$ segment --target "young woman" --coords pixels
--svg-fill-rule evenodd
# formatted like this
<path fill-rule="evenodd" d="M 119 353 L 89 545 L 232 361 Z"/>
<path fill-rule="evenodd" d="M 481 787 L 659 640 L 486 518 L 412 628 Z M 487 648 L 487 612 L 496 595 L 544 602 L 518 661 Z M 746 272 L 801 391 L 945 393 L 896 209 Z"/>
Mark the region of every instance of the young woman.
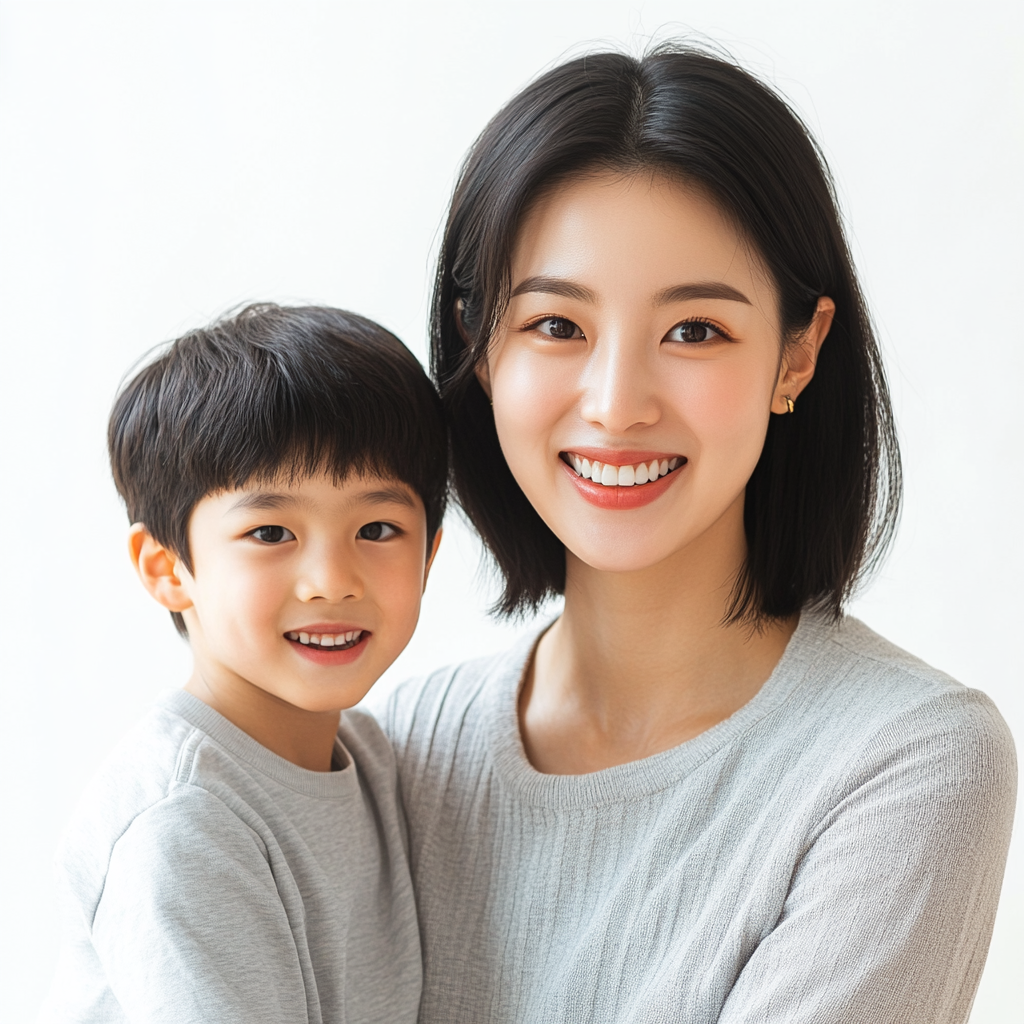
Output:
<path fill-rule="evenodd" d="M 540 77 L 497 115 L 473 147 L 454 194 L 440 261 L 433 324 L 434 369 L 451 419 L 455 493 L 505 575 L 501 610 L 509 615 L 564 593 L 563 614 L 513 650 L 405 685 L 388 706 L 387 727 L 399 754 L 425 953 L 424 1023 L 498 1022 L 964 1022 L 987 951 L 1011 824 L 1016 769 L 1011 739 L 991 701 L 892 646 L 842 611 L 845 599 L 886 547 L 898 515 L 900 467 L 884 373 L 821 157 L 800 120 L 772 90 L 729 62 L 688 48 L 664 48 L 639 60 L 605 52 L 570 62 Z"/>

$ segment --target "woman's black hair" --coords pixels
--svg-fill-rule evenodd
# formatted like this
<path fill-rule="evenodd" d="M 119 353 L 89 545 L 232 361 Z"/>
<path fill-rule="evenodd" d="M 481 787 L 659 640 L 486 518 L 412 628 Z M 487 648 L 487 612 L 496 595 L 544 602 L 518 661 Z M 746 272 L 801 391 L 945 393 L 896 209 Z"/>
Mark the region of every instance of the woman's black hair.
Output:
<path fill-rule="evenodd" d="M 565 549 L 521 492 L 502 454 L 490 405 L 474 373 L 508 304 L 511 255 L 521 222 L 535 199 L 560 184 L 598 170 L 660 172 L 697 188 L 715 202 L 749 240 L 769 271 L 778 290 L 784 344 L 810 325 L 820 296 L 832 298 L 837 310 L 812 381 L 802 393 L 795 415 L 771 415 L 764 448 L 746 489 L 744 518 L 749 554 L 733 590 L 729 619 L 757 622 L 790 616 L 809 603 L 837 617 L 858 580 L 884 553 L 898 521 L 902 482 L 898 446 L 880 353 L 847 246 L 827 165 L 805 125 L 776 92 L 735 63 L 702 49 L 671 43 L 638 59 L 618 53 L 596 53 L 572 60 L 544 74 L 510 101 L 489 123 L 469 153 L 454 191 L 438 266 L 431 322 L 432 368 L 449 418 L 454 494 L 494 556 L 506 584 L 496 609 L 507 615 L 537 607 L 546 597 L 565 591 Z"/>
<path fill-rule="evenodd" d="M 127 507 L 129 522 L 143 522 L 152 536 L 179 556 L 192 572 L 188 527 L 195 506 L 207 495 L 257 482 L 324 472 L 341 482 L 350 472 L 394 478 L 407 484 L 423 501 L 429 539 L 440 529 L 446 504 L 448 467 L 444 416 L 437 393 L 416 357 L 389 331 L 360 315 L 329 307 L 286 307 L 267 303 L 251 305 L 202 329 L 193 330 L 164 348 L 123 386 L 113 406 L 108 427 L 108 445 L 114 482 Z M 171 613 L 181 635 L 188 635 L 182 615 Z"/>

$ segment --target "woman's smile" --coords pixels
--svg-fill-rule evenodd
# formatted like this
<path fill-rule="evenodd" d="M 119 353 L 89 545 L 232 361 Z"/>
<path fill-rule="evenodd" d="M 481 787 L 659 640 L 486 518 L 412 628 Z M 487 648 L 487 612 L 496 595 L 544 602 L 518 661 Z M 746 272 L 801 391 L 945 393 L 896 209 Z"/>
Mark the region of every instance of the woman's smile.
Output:
<path fill-rule="evenodd" d="M 559 456 L 569 478 L 581 497 L 592 505 L 603 508 L 626 510 L 644 506 L 660 497 L 678 478 L 678 473 L 688 462 L 685 456 L 649 451 L 618 451 L 611 449 L 578 448 L 561 452 Z"/>

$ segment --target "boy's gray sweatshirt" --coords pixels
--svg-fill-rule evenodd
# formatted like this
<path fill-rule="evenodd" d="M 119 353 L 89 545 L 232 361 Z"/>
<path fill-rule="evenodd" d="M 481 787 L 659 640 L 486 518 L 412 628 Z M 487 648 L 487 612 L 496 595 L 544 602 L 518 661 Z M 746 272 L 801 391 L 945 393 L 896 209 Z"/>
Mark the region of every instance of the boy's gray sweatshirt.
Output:
<path fill-rule="evenodd" d="M 67 935 L 53 987 L 40 1018 L 45 1022 L 277 1024 L 300 1022 L 411 1024 L 416 1020 L 421 984 L 420 948 L 391 748 L 373 719 L 359 712 L 344 712 L 334 756 L 343 769 L 323 774 L 304 770 L 274 755 L 196 698 L 181 690 L 165 699 L 125 738 L 89 787 L 62 842 L 57 862 Z"/>

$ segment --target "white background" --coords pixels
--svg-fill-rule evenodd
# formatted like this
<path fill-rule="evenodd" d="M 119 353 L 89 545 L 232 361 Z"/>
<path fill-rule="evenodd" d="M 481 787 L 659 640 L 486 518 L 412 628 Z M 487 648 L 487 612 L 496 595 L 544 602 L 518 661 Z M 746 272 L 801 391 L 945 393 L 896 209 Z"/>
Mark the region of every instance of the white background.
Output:
<path fill-rule="evenodd" d="M 48 860 L 79 791 L 103 754 L 160 690 L 184 681 L 189 660 L 166 615 L 142 595 L 124 553 L 125 524 L 105 463 L 105 419 L 121 375 L 148 348 L 246 299 L 309 300 L 345 306 L 382 321 L 422 356 L 433 253 L 456 167 L 470 142 L 501 103 L 539 71 L 584 44 L 641 49 L 652 37 L 696 30 L 718 41 L 782 89 L 812 126 L 834 168 L 855 254 L 878 323 L 891 376 L 907 471 L 906 513 L 893 557 L 853 610 L 889 638 L 991 695 L 1024 740 L 1020 627 L 1024 612 L 1024 547 L 1021 542 L 1024 345 L 1020 308 L 1024 108 L 1024 6 L 1018 2 L 682 0 L 678 2 L 413 3 L 5 3 L 0 10 L 0 405 L 3 563 L 0 622 L 4 911 L 0 1011 L 10 1022 L 31 1018 L 53 971 L 56 939 Z M 495 624 L 482 611 L 494 589 L 479 572 L 476 542 L 452 517 L 425 604 L 420 630 L 389 679 L 497 648 L 523 626 Z M 1024 936 L 1024 845 L 1019 838 L 1011 858 L 990 958 L 972 1021 L 1019 1024 Z"/>

